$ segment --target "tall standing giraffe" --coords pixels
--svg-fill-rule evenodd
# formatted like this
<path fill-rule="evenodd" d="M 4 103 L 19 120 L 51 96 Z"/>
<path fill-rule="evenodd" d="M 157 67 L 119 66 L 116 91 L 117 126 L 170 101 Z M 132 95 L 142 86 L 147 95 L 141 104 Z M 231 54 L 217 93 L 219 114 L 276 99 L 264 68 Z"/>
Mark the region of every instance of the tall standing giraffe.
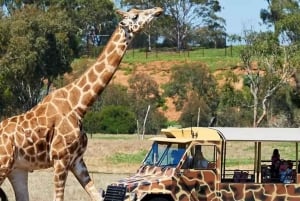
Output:
<path fill-rule="evenodd" d="M 82 129 L 82 119 L 88 108 L 101 93 L 109 82 L 116 71 L 129 44 L 135 35 L 139 32 L 155 17 L 159 16 L 164 11 L 160 8 L 151 8 L 153 9 L 141 10 L 133 9 L 127 12 L 121 11 L 116 12 L 122 16 L 122 19 L 114 32 L 105 48 L 96 61 L 83 75 L 73 82 L 64 87 L 54 91 L 43 99 L 40 103 L 30 110 L 20 115 L 9 118 L 0 123 L 0 186 L 7 176 L 13 187 L 15 195 L 17 201 L 29 201 L 28 188 L 28 172 L 39 169 L 53 167 L 54 171 L 54 201 L 63 201 L 65 184 L 69 170 L 73 173 L 79 182 L 89 195 L 93 201 L 102 200 L 101 196 L 97 191 L 90 177 L 86 166 L 83 160 L 83 155 L 87 146 L 87 139 L 86 135 Z"/>

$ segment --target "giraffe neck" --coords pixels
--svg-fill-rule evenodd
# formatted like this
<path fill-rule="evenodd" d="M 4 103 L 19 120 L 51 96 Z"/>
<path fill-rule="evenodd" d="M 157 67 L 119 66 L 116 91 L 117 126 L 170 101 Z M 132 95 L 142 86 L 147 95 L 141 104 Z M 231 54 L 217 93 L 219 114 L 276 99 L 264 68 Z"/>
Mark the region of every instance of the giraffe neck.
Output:
<path fill-rule="evenodd" d="M 132 40 L 132 35 L 127 34 L 119 25 L 118 28 L 115 30 L 106 46 L 94 64 L 77 80 L 71 84 L 71 86 L 75 92 L 71 100 L 74 110 L 79 114 L 82 118 L 89 106 L 91 106 L 99 95 L 102 93 L 106 86 L 109 82 L 116 71 L 124 55 L 129 44 Z"/>

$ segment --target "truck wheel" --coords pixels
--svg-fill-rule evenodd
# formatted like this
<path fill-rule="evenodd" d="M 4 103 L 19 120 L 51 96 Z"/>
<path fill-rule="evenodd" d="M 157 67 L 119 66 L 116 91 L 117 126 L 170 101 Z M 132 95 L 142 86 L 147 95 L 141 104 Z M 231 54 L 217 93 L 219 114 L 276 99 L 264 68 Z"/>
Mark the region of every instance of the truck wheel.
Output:
<path fill-rule="evenodd" d="M 151 201 L 168 201 L 168 199 L 161 197 L 155 197 L 151 199 L 149 200 Z"/>
<path fill-rule="evenodd" d="M 0 195 L 1 201 L 8 201 L 7 197 L 5 193 L 1 187 L 0 190 Z"/>

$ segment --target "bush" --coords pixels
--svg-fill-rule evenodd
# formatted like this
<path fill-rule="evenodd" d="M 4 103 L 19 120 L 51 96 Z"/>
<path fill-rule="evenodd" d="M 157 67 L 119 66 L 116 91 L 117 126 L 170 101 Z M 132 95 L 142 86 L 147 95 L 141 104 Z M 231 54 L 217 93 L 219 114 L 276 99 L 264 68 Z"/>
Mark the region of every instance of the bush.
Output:
<path fill-rule="evenodd" d="M 127 108 L 128 107 L 111 105 L 109 106 L 103 107 L 103 109 L 99 112 L 91 112 L 87 113 L 84 119 L 84 129 L 89 133 L 101 133 L 120 134 L 118 133 L 125 134 L 130 134 L 134 133 L 135 130 L 136 120 L 134 113 Z"/>

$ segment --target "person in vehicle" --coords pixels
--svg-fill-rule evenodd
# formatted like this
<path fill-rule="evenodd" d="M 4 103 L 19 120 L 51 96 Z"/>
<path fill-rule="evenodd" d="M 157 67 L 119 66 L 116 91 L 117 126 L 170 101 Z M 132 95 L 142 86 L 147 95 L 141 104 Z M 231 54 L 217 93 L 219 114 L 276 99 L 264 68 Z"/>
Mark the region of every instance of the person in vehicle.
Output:
<path fill-rule="evenodd" d="M 293 166 L 293 163 L 290 161 L 284 161 L 280 167 L 280 181 L 284 183 L 290 183 L 294 182 L 291 180 L 293 180 L 292 175 L 293 177 L 292 173 L 293 169 L 292 170 Z"/>
<path fill-rule="evenodd" d="M 281 162 L 279 151 L 278 149 L 274 149 L 273 152 L 271 159 L 271 170 L 272 178 L 279 178 L 279 169 Z"/>
<path fill-rule="evenodd" d="M 208 160 L 205 159 L 201 150 L 201 146 L 196 146 L 195 149 L 195 155 L 193 160 L 194 160 L 193 168 L 194 167 L 196 169 L 201 168 L 199 169 L 204 168 L 208 168 Z"/>

